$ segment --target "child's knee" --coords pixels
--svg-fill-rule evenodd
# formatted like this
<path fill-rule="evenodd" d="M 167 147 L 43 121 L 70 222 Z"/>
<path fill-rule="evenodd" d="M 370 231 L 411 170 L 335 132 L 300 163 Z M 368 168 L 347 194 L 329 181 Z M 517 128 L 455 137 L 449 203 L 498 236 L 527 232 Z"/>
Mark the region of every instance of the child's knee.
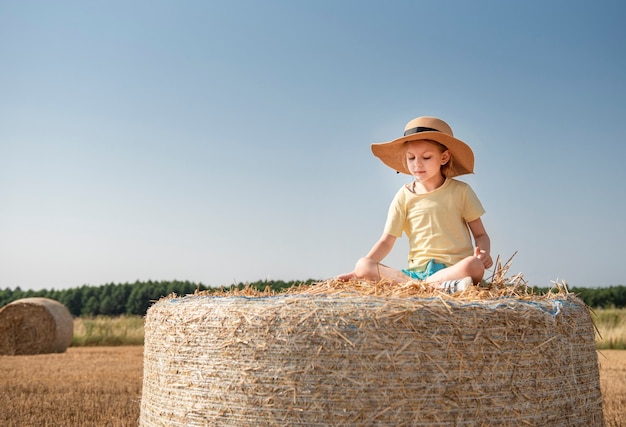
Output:
<path fill-rule="evenodd" d="M 363 257 L 358 260 L 355 267 L 355 273 L 358 278 L 363 278 L 367 279 L 378 275 L 377 269 L 378 263 L 372 259 L 367 257 Z"/>
<path fill-rule="evenodd" d="M 477 271 L 484 272 L 484 265 L 482 261 L 478 258 L 474 257 L 470 257 L 472 258 L 472 268 L 476 269 Z"/>
<path fill-rule="evenodd" d="M 481 260 L 473 256 L 466 258 L 467 264 L 467 269 L 468 275 L 472 277 L 476 281 L 480 281 L 484 274 L 485 269 L 483 264 Z"/>

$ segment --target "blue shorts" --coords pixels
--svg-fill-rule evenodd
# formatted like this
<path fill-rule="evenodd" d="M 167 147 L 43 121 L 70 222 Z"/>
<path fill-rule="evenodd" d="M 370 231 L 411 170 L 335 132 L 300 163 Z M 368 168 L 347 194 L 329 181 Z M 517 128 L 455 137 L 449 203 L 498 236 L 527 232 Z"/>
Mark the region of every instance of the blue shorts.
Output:
<path fill-rule="evenodd" d="M 447 267 L 445 264 L 436 262 L 432 258 L 427 264 L 425 269 L 421 271 L 417 271 L 405 269 L 402 270 L 403 273 L 407 275 L 411 278 L 420 280 L 424 280 L 435 273 Z"/>

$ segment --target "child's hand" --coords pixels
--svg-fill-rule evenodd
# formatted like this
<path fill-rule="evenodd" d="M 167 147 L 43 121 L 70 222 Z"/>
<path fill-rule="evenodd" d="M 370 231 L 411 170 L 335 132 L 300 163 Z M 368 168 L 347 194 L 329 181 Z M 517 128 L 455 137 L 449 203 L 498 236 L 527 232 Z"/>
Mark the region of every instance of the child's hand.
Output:
<path fill-rule="evenodd" d="M 475 257 L 476 257 L 481 260 L 485 268 L 489 268 L 493 265 L 493 261 L 490 255 L 487 251 L 483 250 L 476 246 L 475 251 Z"/>
<path fill-rule="evenodd" d="M 340 281 L 348 281 L 355 278 L 356 276 L 353 270 L 352 272 L 336 276 L 336 279 Z"/>

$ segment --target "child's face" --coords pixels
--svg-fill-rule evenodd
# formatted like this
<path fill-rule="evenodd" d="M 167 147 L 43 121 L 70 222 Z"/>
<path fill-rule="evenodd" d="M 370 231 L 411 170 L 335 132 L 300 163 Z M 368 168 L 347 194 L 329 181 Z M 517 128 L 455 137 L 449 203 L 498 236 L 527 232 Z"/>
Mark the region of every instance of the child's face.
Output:
<path fill-rule="evenodd" d="M 439 179 L 442 177 L 441 168 L 444 165 L 450 160 L 450 154 L 448 150 L 442 151 L 442 147 L 428 141 L 414 141 L 406 143 L 406 161 L 408 169 L 413 176 L 418 180 L 423 183 L 427 182 L 434 179 Z"/>

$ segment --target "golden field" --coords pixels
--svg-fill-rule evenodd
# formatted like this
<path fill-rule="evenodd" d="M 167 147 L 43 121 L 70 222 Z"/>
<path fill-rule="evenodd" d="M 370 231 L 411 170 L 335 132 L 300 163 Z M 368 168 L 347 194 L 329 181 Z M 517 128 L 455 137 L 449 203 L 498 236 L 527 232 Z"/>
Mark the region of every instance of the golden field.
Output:
<path fill-rule="evenodd" d="M 120 347 L 70 347 L 65 353 L 28 356 L 0 356 L 0 425 L 8 427 L 39 426 L 43 427 L 104 426 L 137 426 L 142 386 L 143 346 L 124 346 Z"/>
<path fill-rule="evenodd" d="M 142 384 L 143 346 L 121 346 L 117 347 L 70 347 L 66 353 L 30 356 L 0 356 L 0 425 L 8 427 L 73 426 L 137 426 L 138 422 Z M 626 426 L 626 416 L 623 409 L 626 405 L 626 350 L 603 350 L 598 352 L 606 427 Z"/>

